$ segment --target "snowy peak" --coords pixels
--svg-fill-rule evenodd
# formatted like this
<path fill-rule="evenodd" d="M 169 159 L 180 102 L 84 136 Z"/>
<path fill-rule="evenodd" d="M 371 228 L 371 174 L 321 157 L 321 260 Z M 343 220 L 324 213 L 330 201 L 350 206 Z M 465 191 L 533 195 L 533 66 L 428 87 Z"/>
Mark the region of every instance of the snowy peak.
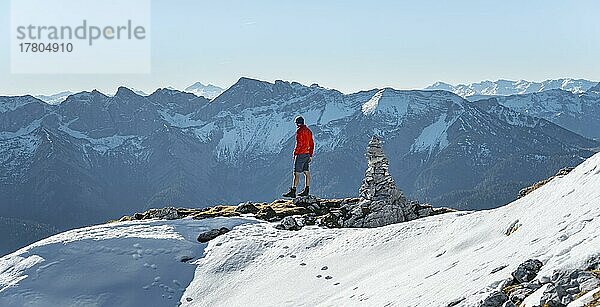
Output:
<path fill-rule="evenodd" d="M 50 95 L 36 95 L 35 97 L 51 105 L 57 105 L 61 103 L 65 100 L 68 99 L 66 98 L 74 93 L 69 91 L 64 91 L 59 93 Z"/>
<path fill-rule="evenodd" d="M 443 91 L 419 91 L 395 90 L 391 88 L 385 88 L 374 93 L 372 97 L 360 106 L 364 115 L 372 115 L 378 113 L 392 115 L 397 118 L 401 118 L 408 114 L 424 114 L 431 110 L 445 110 L 450 109 L 454 105 L 461 109 L 466 101 L 454 94 Z"/>
<path fill-rule="evenodd" d="M 194 94 L 198 96 L 204 97 L 209 99 L 213 99 L 220 95 L 224 90 L 223 88 L 211 84 L 205 85 L 201 82 L 197 82 L 192 85 L 184 89 L 185 92 L 188 92 Z"/>
<path fill-rule="evenodd" d="M 548 80 L 540 82 L 535 82 L 523 80 L 515 81 L 502 79 L 495 81 L 488 80 L 476 83 L 452 85 L 442 82 L 438 82 L 426 88 L 426 90 L 445 90 L 450 91 L 462 97 L 479 96 L 504 96 L 540 92 L 553 89 L 560 89 L 574 93 L 581 93 L 587 91 L 596 84 L 596 82 L 582 79 L 578 79 L 562 78 L 564 79 Z"/>
<path fill-rule="evenodd" d="M 439 81 L 426 88 L 428 90 L 442 90 L 451 91 L 451 93 L 454 89 L 454 86 L 450 84 L 443 82 Z"/>

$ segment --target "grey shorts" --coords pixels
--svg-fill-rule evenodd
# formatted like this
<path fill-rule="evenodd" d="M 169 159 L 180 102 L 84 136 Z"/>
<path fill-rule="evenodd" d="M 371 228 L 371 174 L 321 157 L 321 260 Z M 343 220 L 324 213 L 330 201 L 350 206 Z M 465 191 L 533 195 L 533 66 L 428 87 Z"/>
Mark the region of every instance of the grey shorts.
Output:
<path fill-rule="evenodd" d="M 294 172 L 299 172 L 297 173 L 305 172 L 309 171 L 310 158 L 310 154 L 300 154 L 295 156 L 294 163 Z"/>

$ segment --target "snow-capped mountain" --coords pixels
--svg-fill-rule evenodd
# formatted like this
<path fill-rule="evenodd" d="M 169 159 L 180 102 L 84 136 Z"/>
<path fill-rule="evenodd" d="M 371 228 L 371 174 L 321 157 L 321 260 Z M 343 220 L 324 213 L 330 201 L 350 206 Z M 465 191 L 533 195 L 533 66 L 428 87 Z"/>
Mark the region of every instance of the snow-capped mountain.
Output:
<path fill-rule="evenodd" d="M 68 96 L 73 94 L 73 92 L 69 91 L 64 91 L 59 93 L 50 95 L 38 95 L 34 96 L 34 97 L 52 105 L 56 105 L 62 103 Z"/>
<path fill-rule="evenodd" d="M 522 198 L 505 206 L 491 210 L 448 213 L 377 228 L 332 229 L 307 226 L 298 231 L 279 230 L 271 223 L 248 217 L 135 221 L 113 223 L 69 231 L 35 243 L 0 259 L 0 306 L 79 306 L 83 305 L 138 306 L 174 305 L 189 306 L 482 306 L 501 306 L 507 300 L 517 300 L 523 306 L 583 306 L 597 300 L 600 289 L 600 235 L 600 154 L 596 154 L 565 176 L 558 177 Z M 201 231 L 226 227 L 232 230 L 206 243 L 197 243 L 196 238 Z"/>
<path fill-rule="evenodd" d="M 488 81 L 484 81 L 476 83 L 452 85 L 444 82 L 437 82 L 425 89 L 427 90 L 444 90 L 452 92 L 471 101 L 492 96 L 506 96 L 510 95 L 534 93 L 555 89 L 559 89 L 571 92 L 577 94 L 582 93 L 594 86 L 598 82 L 580 79 L 561 78 L 563 79 L 547 80 L 540 82 L 535 82 L 522 80 L 516 81 L 506 80 Z"/>
<path fill-rule="evenodd" d="M 493 101 L 520 113 L 546 119 L 556 124 L 589 138 L 600 139 L 600 92 L 595 87 L 584 93 L 576 94 L 567 91 L 559 90 L 550 90 L 542 92 L 520 95 L 514 95 L 491 98 Z M 482 101 L 476 101 L 475 104 L 479 104 Z"/>
<path fill-rule="evenodd" d="M 390 171 L 401 189 L 411 197 L 436 205 L 473 209 L 496 207 L 514 199 L 520 189 L 553 174 L 562 167 L 576 165 L 592 154 L 598 143 L 581 137 L 552 123 L 527 116 L 499 116 L 492 105 L 481 107 L 447 91 L 400 91 L 389 88 L 367 91 L 346 95 L 336 90 L 281 81 L 272 83 L 243 78 L 213 100 L 180 91 L 161 89 L 143 97 L 122 86 L 112 98 L 97 91 L 73 94 L 59 105 L 50 105 L 30 96 L 0 98 L 0 209 L 3 217 L 31 220 L 62 230 L 104 221 L 129 212 L 171 204 L 189 207 L 204 207 L 219 203 L 235 203 L 248 200 L 267 201 L 279 196 L 290 184 L 290 162 L 294 144 L 294 116 L 303 115 L 315 138 L 316 148 L 313 164 L 311 192 L 322 197 L 342 197 L 354 195 L 366 166 L 363 157 L 363 148 L 374 134 L 381 136 L 390 159 Z"/>
<path fill-rule="evenodd" d="M 194 93 L 192 94 L 210 99 L 212 99 L 218 96 L 223 92 L 224 92 L 224 89 L 217 86 L 211 84 L 205 85 L 200 82 L 197 82 L 192 85 L 184 89 L 185 92 Z"/>

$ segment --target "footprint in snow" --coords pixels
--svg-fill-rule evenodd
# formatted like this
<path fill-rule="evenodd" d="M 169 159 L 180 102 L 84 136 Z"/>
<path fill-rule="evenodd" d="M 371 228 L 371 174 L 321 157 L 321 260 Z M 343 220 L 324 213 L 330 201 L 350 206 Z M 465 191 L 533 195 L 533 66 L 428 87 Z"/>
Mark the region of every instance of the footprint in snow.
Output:
<path fill-rule="evenodd" d="M 329 280 L 333 278 L 333 277 L 328 275 L 328 276 L 325 277 L 325 279 Z"/>
<path fill-rule="evenodd" d="M 326 266 L 324 266 L 320 269 L 322 270 L 326 270 L 329 268 Z"/>
<path fill-rule="evenodd" d="M 323 276 L 319 274 L 320 275 L 315 276 L 318 278 L 321 278 Z"/>

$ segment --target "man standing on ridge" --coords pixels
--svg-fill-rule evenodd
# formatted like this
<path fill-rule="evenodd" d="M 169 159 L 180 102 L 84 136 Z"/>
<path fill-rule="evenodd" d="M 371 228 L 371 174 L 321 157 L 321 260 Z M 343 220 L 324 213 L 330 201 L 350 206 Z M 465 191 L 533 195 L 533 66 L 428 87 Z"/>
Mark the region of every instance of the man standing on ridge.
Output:
<path fill-rule="evenodd" d="M 305 125 L 303 117 L 297 115 L 295 122 L 297 126 L 296 137 L 296 143 L 293 155 L 294 159 L 293 184 L 289 191 L 282 196 L 292 198 L 296 197 L 296 190 L 299 180 L 299 174 L 304 172 L 305 180 L 305 189 L 297 196 L 308 196 L 309 194 L 310 176 L 309 165 L 312 159 L 314 148 L 314 144 L 311 130 Z"/>

